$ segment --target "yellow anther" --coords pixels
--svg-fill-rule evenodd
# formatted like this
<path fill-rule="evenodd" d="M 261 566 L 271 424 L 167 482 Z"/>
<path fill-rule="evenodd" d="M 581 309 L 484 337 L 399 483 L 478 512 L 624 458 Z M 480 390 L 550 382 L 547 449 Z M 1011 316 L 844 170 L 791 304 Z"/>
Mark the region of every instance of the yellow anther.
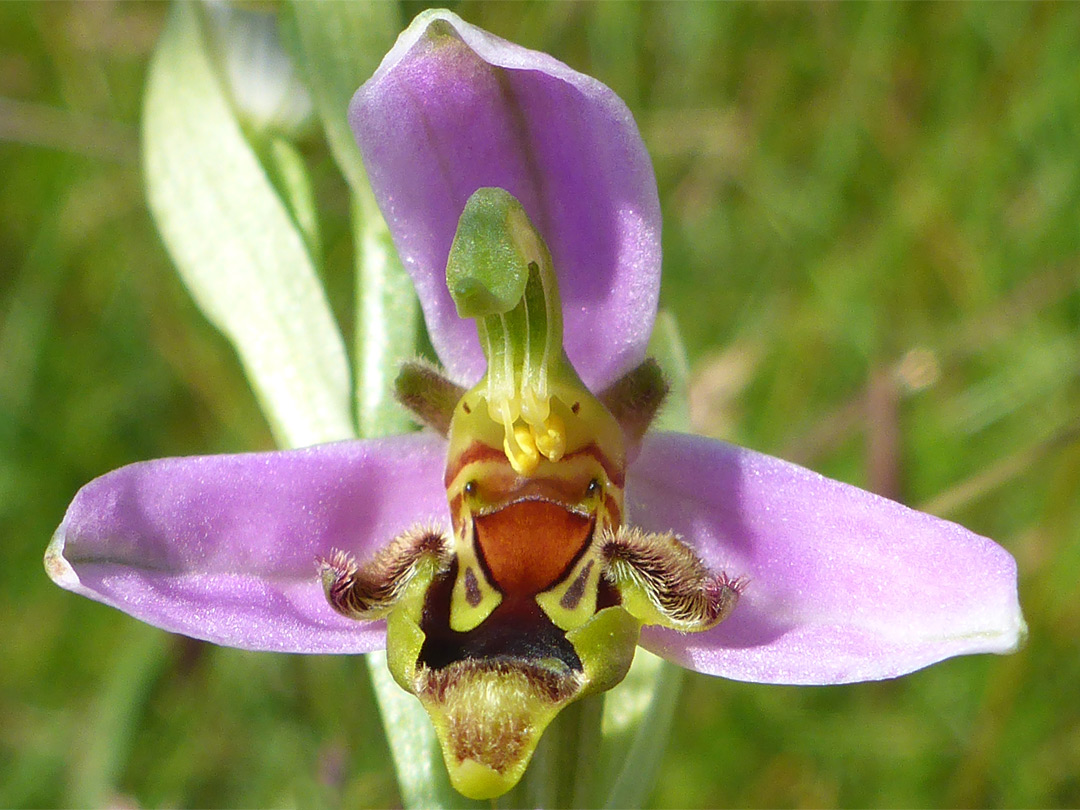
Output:
<path fill-rule="evenodd" d="M 522 424 L 507 428 L 504 440 L 504 451 L 513 469 L 520 475 L 527 476 L 532 474 L 538 465 L 540 455 L 530 427 Z"/>
<path fill-rule="evenodd" d="M 563 419 L 551 411 L 550 397 L 538 397 L 530 387 L 525 387 L 518 396 L 505 396 L 494 398 L 488 402 L 488 411 L 492 418 L 504 427 L 504 451 L 514 470 L 521 475 L 529 475 L 534 472 L 542 456 L 554 462 L 560 461 L 566 450 L 567 432 Z"/>
<path fill-rule="evenodd" d="M 566 449 L 566 430 L 564 422 L 558 415 L 551 413 L 539 431 L 534 430 L 535 443 L 538 451 L 553 462 L 560 461 Z"/>

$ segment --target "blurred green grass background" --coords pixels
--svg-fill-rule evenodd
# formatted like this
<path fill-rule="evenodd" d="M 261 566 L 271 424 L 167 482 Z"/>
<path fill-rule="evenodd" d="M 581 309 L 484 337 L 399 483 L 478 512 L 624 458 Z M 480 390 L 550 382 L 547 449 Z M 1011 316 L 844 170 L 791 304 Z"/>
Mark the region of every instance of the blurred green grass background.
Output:
<path fill-rule="evenodd" d="M 1055 807 L 1080 805 L 1080 63 L 1080 5 L 946 4 L 460 4 L 454 10 L 497 34 L 550 53 L 611 85 L 633 108 L 655 163 L 664 213 L 665 274 L 661 300 L 683 329 L 693 372 L 692 401 L 697 430 L 794 460 L 957 521 L 998 540 L 1017 557 L 1030 640 L 1016 656 L 956 659 L 896 681 L 827 688 L 769 687 L 691 676 L 682 697 L 681 716 L 651 801 L 655 806 L 938 806 Z M 243 653 L 170 636 L 51 585 L 41 567 L 44 547 L 78 486 L 123 463 L 160 456 L 269 448 L 271 438 L 228 344 L 205 323 L 170 266 L 144 203 L 137 154 L 142 79 L 166 6 L 109 2 L 0 5 L 0 806 L 388 806 L 399 802 L 363 667 L 356 659 Z M 346 190 L 323 144 L 315 137 L 303 146 L 317 185 L 328 255 L 326 282 L 345 330 L 351 316 Z"/>

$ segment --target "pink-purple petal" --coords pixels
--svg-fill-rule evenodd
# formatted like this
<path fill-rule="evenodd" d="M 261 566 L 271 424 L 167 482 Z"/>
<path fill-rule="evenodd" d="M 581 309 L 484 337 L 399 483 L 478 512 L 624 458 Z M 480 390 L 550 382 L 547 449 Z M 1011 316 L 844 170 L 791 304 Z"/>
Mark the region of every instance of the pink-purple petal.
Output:
<path fill-rule="evenodd" d="M 129 465 L 92 481 L 78 492 L 46 553 L 46 568 L 58 585 L 115 607 L 158 627 L 215 643 L 249 649 L 307 653 L 361 653 L 384 647 L 384 624 L 351 621 L 335 613 L 325 601 L 315 562 L 336 548 L 347 550 L 362 562 L 398 533 L 420 522 L 447 525 L 444 483 L 445 444 L 441 438 L 425 434 L 376 440 L 342 442 L 289 451 L 165 459 Z"/>
<path fill-rule="evenodd" d="M 790 684 L 828 684 L 895 677 L 955 655 L 985 652 L 1005 653 L 1017 648 L 1025 629 L 1017 598 L 1016 562 L 996 543 L 958 526 L 775 458 L 705 438 L 675 434 L 649 435 L 627 481 L 630 521 L 652 531 L 674 531 L 696 549 L 711 569 L 749 578 L 749 584 L 731 617 L 708 633 L 686 635 L 650 627 L 642 633 L 643 646 L 690 669 L 738 680 Z"/>
<path fill-rule="evenodd" d="M 444 282 L 446 259 L 464 203 L 478 187 L 494 186 L 506 189 L 520 200 L 549 245 L 557 271 L 564 308 L 565 340 L 568 356 L 586 383 L 597 390 L 642 360 L 655 315 L 660 272 L 660 212 L 653 169 L 630 111 L 609 88 L 550 57 L 509 43 L 470 25 L 445 10 L 422 13 L 401 36 L 372 78 L 357 91 L 349 115 L 374 191 L 404 263 L 416 285 L 434 346 L 451 376 L 463 383 L 475 382 L 485 369 L 473 322 L 458 319 Z"/>

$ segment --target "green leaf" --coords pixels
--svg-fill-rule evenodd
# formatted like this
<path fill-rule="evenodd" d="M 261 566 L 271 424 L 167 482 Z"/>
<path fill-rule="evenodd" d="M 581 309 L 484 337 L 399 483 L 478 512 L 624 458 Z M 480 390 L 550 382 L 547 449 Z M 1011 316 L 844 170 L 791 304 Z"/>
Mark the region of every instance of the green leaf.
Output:
<path fill-rule="evenodd" d="M 685 670 L 639 648 L 626 679 L 617 687 L 604 695 L 604 703 L 597 783 L 600 790 L 593 805 L 608 808 L 642 807 L 652 789 L 660 761 L 667 746 Z"/>
<path fill-rule="evenodd" d="M 265 160 L 272 182 L 280 194 L 304 240 L 313 262 L 321 265 L 321 243 L 316 202 L 309 174 L 302 155 L 292 142 L 282 137 L 273 137 L 267 146 Z"/>
<path fill-rule="evenodd" d="M 419 305 L 411 280 L 402 267 L 385 222 L 374 204 L 364 205 L 357 199 L 353 207 L 353 228 L 357 254 L 356 297 L 357 309 L 355 343 L 357 420 L 362 436 L 374 436 L 404 432 L 410 429 L 411 417 L 394 397 L 394 382 L 402 363 L 415 355 Z"/>
<path fill-rule="evenodd" d="M 243 133 L 210 58 L 195 6 L 180 2 L 173 7 L 150 67 L 143 120 L 144 161 L 150 206 L 163 238 L 184 280 L 206 315 L 234 344 L 279 443 L 294 447 L 352 436 L 349 376 L 344 345 L 302 236 Z"/>
<path fill-rule="evenodd" d="M 361 435 L 371 436 L 402 432 L 410 427 L 410 418 L 393 398 L 393 382 L 400 364 L 414 355 L 419 311 L 413 286 L 401 264 L 371 190 L 356 142 L 347 121 L 348 104 L 358 87 L 370 77 L 402 28 L 397 4 L 381 2 L 293 2 L 283 10 L 283 20 L 290 30 L 297 63 L 301 65 L 332 152 L 353 193 L 353 233 L 356 256 L 356 304 L 355 363 L 357 420 Z"/>
<path fill-rule="evenodd" d="M 328 3 L 293 2 L 283 10 L 283 21 L 290 31 L 297 63 L 302 66 L 332 152 L 353 193 L 352 220 L 356 260 L 356 409 L 360 435 L 371 436 L 401 432 L 409 427 L 409 416 L 393 399 L 393 382 L 400 363 L 414 355 L 418 307 L 411 281 L 404 272 L 370 188 L 359 151 L 347 121 L 348 104 L 359 85 L 371 75 L 401 29 L 396 5 L 388 3 Z M 405 807 L 461 807 L 466 801 L 451 788 L 431 723 L 418 701 L 397 687 L 386 668 L 385 654 L 375 653 L 366 657 Z"/>
<path fill-rule="evenodd" d="M 312 127 L 313 102 L 294 62 L 283 43 L 277 14 L 254 5 L 210 2 L 200 5 L 213 64 L 217 67 L 237 116 L 246 130 L 264 139 L 275 134 L 298 138 Z"/>
<path fill-rule="evenodd" d="M 402 26 L 397 4 L 385 2 L 310 2 L 293 0 L 283 11 L 295 34 L 294 47 L 298 48 L 297 61 L 306 75 L 317 113 L 322 122 L 331 151 L 354 193 L 363 197 L 370 197 L 370 190 L 360 154 L 347 120 L 348 105 L 357 88 L 373 74 L 386 52 L 391 48 Z"/>
<path fill-rule="evenodd" d="M 682 432 L 691 432 L 689 401 L 689 364 L 685 347 L 674 315 L 669 310 L 661 310 L 657 315 L 647 352 L 657 360 L 671 388 L 652 429 Z"/>

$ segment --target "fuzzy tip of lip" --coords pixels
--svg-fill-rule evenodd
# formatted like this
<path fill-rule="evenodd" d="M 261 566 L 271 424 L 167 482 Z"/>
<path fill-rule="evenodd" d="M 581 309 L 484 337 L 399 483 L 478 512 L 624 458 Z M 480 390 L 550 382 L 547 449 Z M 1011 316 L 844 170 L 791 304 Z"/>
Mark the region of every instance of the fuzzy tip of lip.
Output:
<path fill-rule="evenodd" d="M 44 566 L 47 573 L 54 582 L 62 587 L 71 590 L 75 589 L 81 584 L 78 575 L 64 556 L 66 541 L 66 533 L 63 523 L 54 534 L 46 550 L 44 558 Z"/>

